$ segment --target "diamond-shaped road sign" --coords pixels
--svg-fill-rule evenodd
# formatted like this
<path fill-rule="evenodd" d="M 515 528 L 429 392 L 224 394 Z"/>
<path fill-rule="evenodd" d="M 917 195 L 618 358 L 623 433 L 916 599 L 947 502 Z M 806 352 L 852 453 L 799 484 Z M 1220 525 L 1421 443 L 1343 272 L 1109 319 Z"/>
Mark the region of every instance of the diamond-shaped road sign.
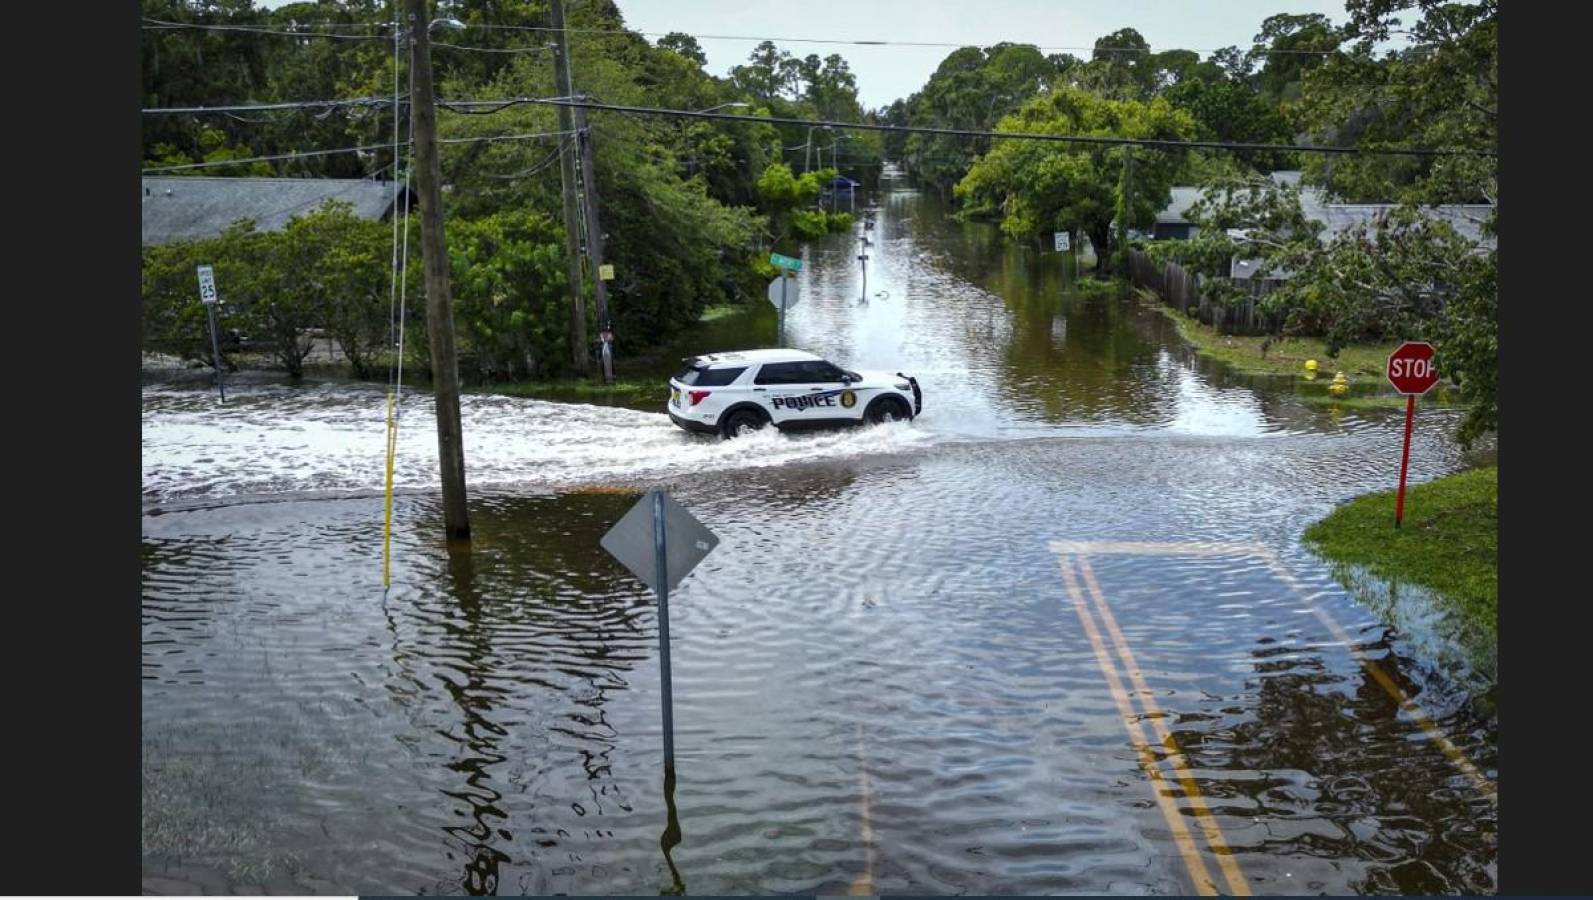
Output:
<path fill-rule="evenodd" d="M 657 582 L 657 563 L 654 521 L 654 496 L 661 492 L 651 491 L 638 501 L 601 539 L 600 545 L 657 594 L 661 591 Z M 665 554 L 667 561 L 667 590 L 672 591 L 718 543 L 718 538 L 667 494 L 662 493 L 665 531 Z"/>

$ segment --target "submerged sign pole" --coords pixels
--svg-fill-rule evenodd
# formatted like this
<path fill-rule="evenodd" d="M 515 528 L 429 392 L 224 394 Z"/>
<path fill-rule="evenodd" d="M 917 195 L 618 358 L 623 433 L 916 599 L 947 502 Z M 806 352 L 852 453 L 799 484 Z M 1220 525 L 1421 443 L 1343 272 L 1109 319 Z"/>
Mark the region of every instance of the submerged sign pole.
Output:
<path fill-rule="evenodd" d="M 1390 354 L 1387 367 L 1387 378 L 1396 391 L 1407 396 L 1404 437 L 1395 515 L 1395 529 L 1400 528 L 1402 524 L 1415 401 L 1416 397 L 1430 390 L 1438 381 L 1439 375 L 1432 361 L 1435 349 L 1429 342 L 1406 341 Z"/>
<path fill-rule="evenodd" d="M 221 403 L 225 402 L 222 368 L 214 309 L 219 301 L 219 297 L 215 284 L 213 269 L 211 265 L 202 265 L 197 268 L 201 302 L 206 308 L 210 334 L 212 340 L 214 364 L 216 375 L 216 382 Z"/>
<path fill-rule="evenodd" d="M 663 490 L 654 490 L 640 499 L 600 540 L 601 546 L 655 593 L 658 599 L 658 620 L 661 676 L 663 744 L 666 773 L 672 773 L 674 768 L 672 693 L 668 599 L 670 591 L 718 544 L 718 538 Z"/>
<path fill-rule="evenodd" d="M 657 588 L 659 604 L 658 609 L 661 674 L 662 716 L 666 773 L 674 773 L 674 760 L 671 669 L 668 608 L 669 579 L 663 492 L 654 492 L 652 498 L 652 509 Z"/>
<path fill-rule="evenodd" d="M 787 279 L 801 269 L 802 263 L 800 259 L 792 258 L 776 253 L 771 253 L 770 263 L 780 269 L 789 271 L 781 271 L 779 275 L 780 288 L 778 301 L 774 301 L 772 292 L 770 298 L 778 308 L 778 345 L 783 348 L 785 344 L 785 316 L 788 305 L 794 305 L 794 301 L 788 301 Z"/>

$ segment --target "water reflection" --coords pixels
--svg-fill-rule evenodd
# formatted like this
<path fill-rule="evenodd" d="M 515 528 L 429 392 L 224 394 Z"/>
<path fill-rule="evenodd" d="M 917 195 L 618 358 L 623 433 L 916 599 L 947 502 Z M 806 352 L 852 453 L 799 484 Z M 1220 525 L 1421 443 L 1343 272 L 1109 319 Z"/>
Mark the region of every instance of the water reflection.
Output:
<path fill-rule="evenodd" d="M 675 801 L 675 767 L 666 767 L 663 785 L 664 798 L 667 805 L 667 824 L 660 838 L 660 843 L 672 880 L 672 885 L 660 893 L 666 895 L 683 896 L 686 892 L 686 887 L 672 857 L 672 850 L 682 842 L 682 833 Z"/>
<path fill-rule="evenodd" d="M 859 302 L 854 242 L 815 247 L 793 326 L 801 343 L 862 367 L 910 366 L 932 387 L 922 421 L 831 436 L 696 443 L 655 414 L 489 398 L 470 408 L 473 546 L 462 556 L 443 546 L 436 494 L 420 479 L 395 508 L 394 589 L 381 601 L 379 495 L 332 498 L 305 492 L 354 485 L 380 455 L 380 396 L 344 386 L 244 391 L 225 412 L 170 389 L 146 393 L 146 488 L 161 497 L 199 490 L 208 507 L 144 517 L 142 597 L 147 869 L 240 862 L 234 886 L 287 859 L 300 892 L 622 894 L 842 893 L 866 870 L 870 889 L 888 893 L 1182 893 L 1190 888 L 1086 638 L 1067 603 L 1049 541 L 1258 541 L 1280 554 L 1312 594 L 1483 769 L 1494 766 L 1494 721 L 1456 695 L 1444 673 L 1296 547 L 1301 529 L 1346 498 L 1388 484 L 1403 435 L 1397 414 L 1347 412 L 1339 425 L 1280 390 L 1202 369 L 1156 317 L 1114 300 L 1071 293 L 1055 256 L 1001 245 L 987 228 L 949 221 L 895 195 L 881 209 L 866 302 Z M 1096 568 L 1128 642 L 1257 892 L 1492 891 L 1495 815 L 1348 652 L 1258 562 L 1100 561 Z M 662 770 L 656 619 L 646 590 L 597 546 L 644 489 L 664 484 L 722 540 L 671 601 L 680 772 Z M 1419 419 L 1411 462 L 1418 481 L 1461 465 L 1441 414 Z M 219 784 L 227 789 L 207 812 L 171 799 Z M 345 450 L 371 411 L 370 452 Z M 231 502 L 240 487 L 273 496 Z"/>

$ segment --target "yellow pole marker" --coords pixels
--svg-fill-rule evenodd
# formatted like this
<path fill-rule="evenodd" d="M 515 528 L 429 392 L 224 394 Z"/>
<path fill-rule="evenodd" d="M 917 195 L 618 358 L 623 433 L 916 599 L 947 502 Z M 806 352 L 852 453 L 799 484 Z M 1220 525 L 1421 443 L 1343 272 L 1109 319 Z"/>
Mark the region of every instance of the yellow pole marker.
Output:
<path fill-rule="evenodd" d="M 1139 693 L 1142 705 L 1162 745 L 1169 753 L 1169 759 L 1185 792 L 1195 816 L 1233 894 L 1244 897 L 1252 892 L 1215 818 L 1203 798 L 1186 757 L 1165 725 L 1166 714 L 1160 709 L 1106 601 L 1087 558 L 1081 556 L 1077 562 L 1089 592 L 1093 598 L 1098 612 L 1134 686 Z"/>
<path fill-rule="evenodd" d="M 384 588 L 390 587 L 391 536 L 393 493 L 394 459 L 396 451 L 397 422 L 394 417 L 394 394 L 390 391 L 388 395 L 387 438 L 385 469 L 385 503 L 384 526 L 383 567 L 382 577 Z"/>
<path fill-rule="evenodd" d="M 1059 562 L 1065 585 L 1092 646 L 1098 663 L 1142 765 L 1152 782 L 1152 792 L 1172 834 L 1174 842 L 1185 863 L 1197 893 L 1204 896 L 1218 895 L 1219 890 L 1196 849 L 1194 840 L 1170 796 L 1174 788 L 1165 780 L 1154 756 L 1151 752 L 1143 729 L 1136 716 L 1086 604 L 1068 560 L 1062 557 Z"/>

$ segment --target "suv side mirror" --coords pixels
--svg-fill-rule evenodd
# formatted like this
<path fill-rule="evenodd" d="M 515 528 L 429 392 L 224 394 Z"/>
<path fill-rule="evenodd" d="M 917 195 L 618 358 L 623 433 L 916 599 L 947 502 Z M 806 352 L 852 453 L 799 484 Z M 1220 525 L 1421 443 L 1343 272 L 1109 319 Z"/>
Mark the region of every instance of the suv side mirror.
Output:
<path fill-rule="evenodd" d="M 854 373 L 848 372 L 843 372 L 841 378 L 842 384 L 850 384 L 861 379 Z"/>

